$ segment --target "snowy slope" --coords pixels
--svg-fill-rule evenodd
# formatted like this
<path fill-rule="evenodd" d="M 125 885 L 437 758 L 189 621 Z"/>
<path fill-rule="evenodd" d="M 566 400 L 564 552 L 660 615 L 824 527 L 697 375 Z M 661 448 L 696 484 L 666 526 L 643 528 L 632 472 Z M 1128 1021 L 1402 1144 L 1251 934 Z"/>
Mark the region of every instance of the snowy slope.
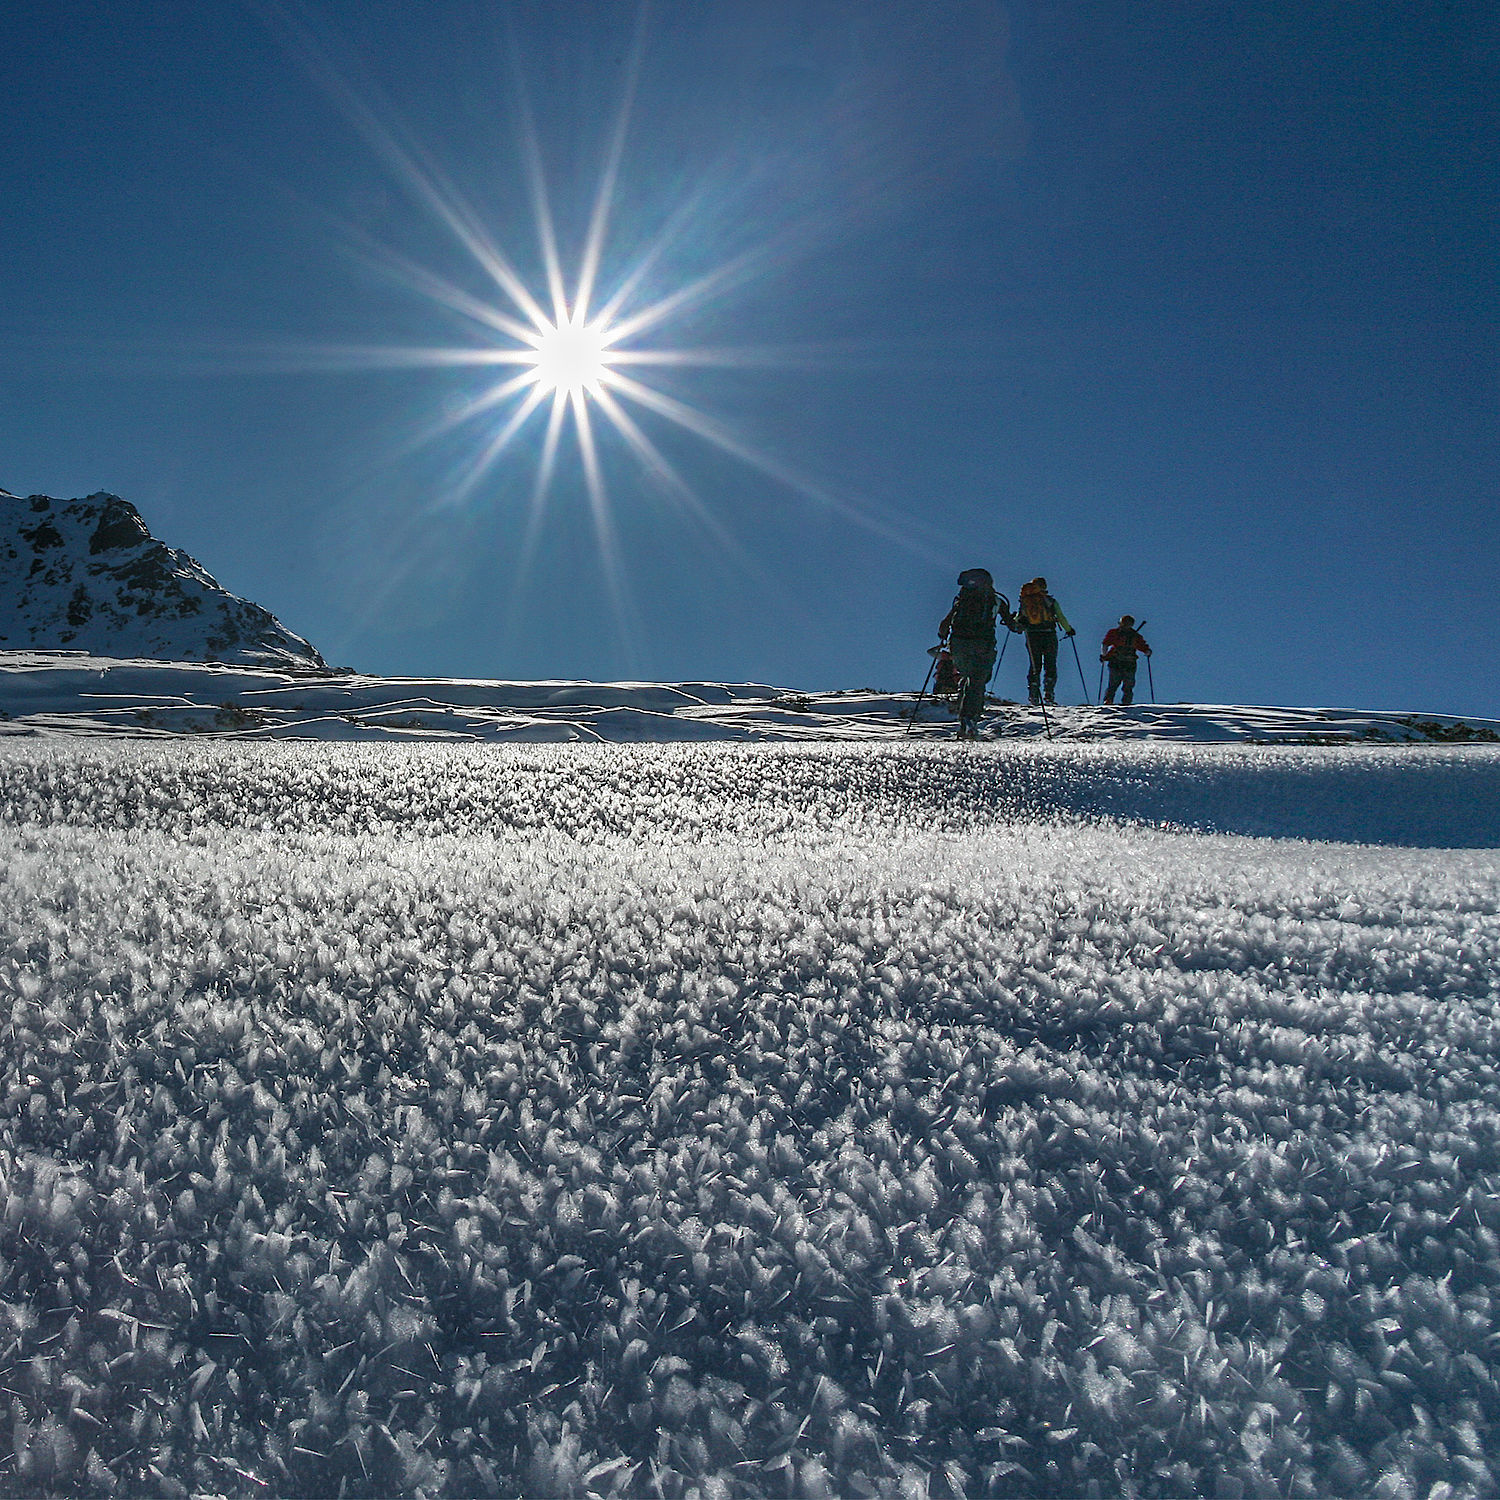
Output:
<path fill-rule="evenodd" d="M 540 1496 L 1365 1496 L 1476 1500 L 1500 1489 L 1500 848 L 1434 848 L 1449 808 L 1475 843 L 1500 844 L 1500 751 L 1493 747 L 1132 744 L 345 745 L 27 736 L 0 741 L 0 979 L 13 999 L 0 1041 L 1 1488 L 13 1493 Z M 1263 822 L 1258 840 L 1145 825 L 1162 806 Z"/>
<path fill-rule="evenodd" d="M 0 648 L 67 647 L 126 656 L 322 667 L 322 658 L 309 643 L 287 630 L 268 611 L 225 590 L 192 557 L 153 538 L 134 506 L 118 497 L 103 493 L 64 502 L 40 494 L 23 499 L 0 489 Z"/>
<path fill-rule="evenodd" d="M 53 734 L 170 735 L 189 733 L 334 740 L 568 741 L 619 742 L 925 739 L 952 735 L 954 720 L 943 705 L 926 700 L 913 724 L 916 694 L 871 691 L 807 693 L 758 684 L 531 682 L 429 678 L 382 678 L 344 672 L 113 659 L 78 652 L 0 652 L 0 732 Z M 1310 708 L 1146 704 L 1128 708 L 1061 707 L 1044 716 L 1019 704 L 991 703 L 983 732 L 993 739 L 1053 738 L 1063 742 L 1134 740 L 1241 743 L 1500 742 L 1500 723 L 1445 715 Z"/>

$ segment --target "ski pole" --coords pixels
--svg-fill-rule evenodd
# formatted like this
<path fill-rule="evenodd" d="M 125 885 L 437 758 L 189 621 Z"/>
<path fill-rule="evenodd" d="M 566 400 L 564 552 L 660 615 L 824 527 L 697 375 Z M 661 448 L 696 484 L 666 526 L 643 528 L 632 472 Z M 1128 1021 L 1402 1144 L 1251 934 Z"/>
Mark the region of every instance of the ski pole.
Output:
<path fill-rule="evenodd" d="M 1101 661 L 1098 688 L 1098 698 L 1102 703 L 1104 692 L 1104 688 L 1105 666 Z"/>
<path fill-rule="evenodd" d="M 1081 687 L 1085 694 L 1086 703 L 1092 704 L 1092 700 L 1087 693 L 1086 679 L 1083 673 L 1080 657 L 1076 643 L 1076 633 L 1070 633 L 1068 637 L 1071 643 L 1080 677 Z"/>
<path fill-rule="evenodd" d="M 996 663 L 990 674 L 990 681 L 993 682 L 996 678 L 1008 647 L 1013 632 L 1007 624 L 1005 638 L 1001 648 Z M 1006 615 L 1009 615 L 1008 601 L 1006 601 Z M 1004 599 L 1004 595 L 999 596 Z"/>
<path fill-rule="evenodd" d="M 1150 654 L 1147 652 L 1148 682 L 1150 685 L 1151 697 L 1151 701 L 1155 701 L 1154 681 L 1151 666 L 1151 661 Z M 1138 636 L 1141 628 L 1148 622 L 1143 618 L 1134 628 Z"/>
<path fill-rule="evenodd" d="M 997 602 L 1001 621 L 1005 626 L 1005 639 L 1001 647 L 996 665 L 991 675 L 992 680 L 1002 662 L 1013 632 L 1009 623 L 1013 618 L 1013 614 L 1008 596 L 1000 592 L 997 596 Z"/>
<path fill-rule="evenodd" d="M 994 680 L 1003 661 L 1012 633 L 1010 627 L 1006 623 L 1005 632 L 1005 639 L 1001 646 L 997 660 L 991 672 L 989 682 Z M 1002 593 L 997 596 L 1001 607 L 1002 624 L 1012 616 L 1008 598 Z"/>
<path fill-rule="evenodd" d="M 929 670 L 916 703 L 911 711 L 911 715 L 904 733 L 909 734 L 912 727 L 916 721 L 921 705 L 925 698 L 928 684 L 931 680 L 936 664 L 936 655 L 930 658 Z"/>
<path fill-rule="evenodd" d="M 1051 739 L 1050 721 L 1046 707 L 1046 691 L 1043 674 L 1043 659 L 1033 644 L 1032 638 L 1028 635 L 1027 642 L 1030 667 L 1036 674 L 1037 697 L 1036 703 L 1041 709 L 1044 722 L 1044 731 L 1046 738 Z M 1028 688 L 1032 681 L 1028 676 Z"/>

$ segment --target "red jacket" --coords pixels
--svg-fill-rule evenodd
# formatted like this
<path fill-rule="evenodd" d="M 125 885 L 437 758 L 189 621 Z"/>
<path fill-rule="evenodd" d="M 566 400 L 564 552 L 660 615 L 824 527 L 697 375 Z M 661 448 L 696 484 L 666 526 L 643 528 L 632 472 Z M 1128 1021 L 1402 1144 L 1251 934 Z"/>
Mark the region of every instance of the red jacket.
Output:
<path fill-rule="evenodd" d="M 1134 629 L 1123 627 L 1117 627 L 1110 630 L 1104 637 L 1102 649 L 1103 659 L 1110 660 L 1133 658 L 1138 652 L 1150 656 L 1151 649 L 1143 637 Z"/>

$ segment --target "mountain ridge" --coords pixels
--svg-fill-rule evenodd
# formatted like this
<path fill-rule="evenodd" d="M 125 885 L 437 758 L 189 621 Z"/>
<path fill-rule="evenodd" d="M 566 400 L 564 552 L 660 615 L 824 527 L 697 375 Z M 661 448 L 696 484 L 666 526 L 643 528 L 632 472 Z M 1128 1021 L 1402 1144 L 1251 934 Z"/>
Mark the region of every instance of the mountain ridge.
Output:
<path fill-rule="evenodd" d="M 105 490 L 68 501 L 41 494 L 22 497 L 0 487 L 0 649 L 72 649 L 107 656 L 324 669 L 327 665 L 313 644 L 289 630 L 270 611 L 223 588 L 195 557 L 156 538 L 132 503 Z"/>

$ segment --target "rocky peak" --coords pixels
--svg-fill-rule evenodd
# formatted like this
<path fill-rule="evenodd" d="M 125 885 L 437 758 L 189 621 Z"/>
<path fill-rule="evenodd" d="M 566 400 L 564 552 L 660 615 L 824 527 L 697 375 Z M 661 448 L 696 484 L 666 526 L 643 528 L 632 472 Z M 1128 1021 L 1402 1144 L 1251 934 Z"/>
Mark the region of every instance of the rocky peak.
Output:
<path fill-rule="evenodd" d="M 22 498 L 0 489 L 0 649 L 69 648 L 116 656 L 324 667 L 322 655 L 262 607 L 226 591 L 193 557 L 154 538 L 134 505 L 103 491 L 81 499 L 59 500 L 41 494 Z"/>
<path fill-rule="evenodd" d="M 132 547 L 151 540 L 150 532 L 134 506 L 119 497 L 105 495 L 97 524 L 89 542 L 89 550 L 92 555 L 111 550 Z"/>

